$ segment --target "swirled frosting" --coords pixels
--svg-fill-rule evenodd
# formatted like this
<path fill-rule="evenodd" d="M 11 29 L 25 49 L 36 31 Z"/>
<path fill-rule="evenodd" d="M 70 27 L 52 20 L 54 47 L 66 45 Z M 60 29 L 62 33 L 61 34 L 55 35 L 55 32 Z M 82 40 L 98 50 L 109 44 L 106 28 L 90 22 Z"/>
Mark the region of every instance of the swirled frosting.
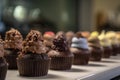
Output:
<path fill-rule="evenodd" d="M 69 51 L 69 49 L 67 41 L 65 37 L 65 35 L 61 34 L 59 35 L 57 35 L 55 39 L 53 41 L 53 49 L 59 51 L 60 52 Z"/>
<path fill-rule="evenodd" d="M 87 39 L 85 38 L 80 38 L 74 37 L 72 40 L 71 48 L 72 47 L 77 48 L 88 49 Z"/>
<path fill-rule="evenodd" d="M 21 34 L 18 30 L 12 28 L 12 29 L 6 32 L 5 39 L 5 43 L 4 47 L 7 48 L 19 49 L 20 51 L 22 48 L 22 44 L 23 38 Z"/>
<path fill-rule="evenodd" d="M 36 54 L 46 53 L 47 52 L 46 48 L 43 44 L 43 41 L 42 36 L 40 32 L 36 30 L 31 30 L 26 37 L 26 38 L 23 43 L 23 52 L 28 53 L 26 52 L 38 53 Z"/>
<path fill-rule="evenodd" d="M 90 47 L 101 48 L 101 46 L 98 38 L 96 37 L 90 37 L 88 40 L 88 44 Z"/>
<path fill-rule="evenodd" d="M 106 39 L 105 31 L 102 31 L 102 32 L 98 37 L 100 41 L 100 44 L 103 46 L 111 46 L 110 39 L 109 41 L 107 37 Z"/>
<path fill-rule="evenodd" d="M 116 32 L 112 31 L 110 31 L 106 33 L 106 37 L 112 45 L 118 45 L 119 43 L 119 42 L 116 35 L 117 35 Z"/>

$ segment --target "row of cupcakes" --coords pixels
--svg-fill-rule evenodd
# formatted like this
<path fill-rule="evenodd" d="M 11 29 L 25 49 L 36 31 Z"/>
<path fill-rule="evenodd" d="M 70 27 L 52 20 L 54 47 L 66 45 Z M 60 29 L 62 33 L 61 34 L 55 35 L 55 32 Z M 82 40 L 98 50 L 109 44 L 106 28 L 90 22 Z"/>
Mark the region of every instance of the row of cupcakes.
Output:
<path fill-rule="evenodd" d="M 5 52 L 5 57 L 9 65 L 9 69 L 17 69 L 17 65 L 18 67 L 18 69 L 21 76 L 40 76 L 47 75 L 49 67 L 50 64 L 50 69 L 60 70 L 64 70 L 71 69 L 72 63 L 75 64 L 81 64 L 83 65 L 88 64 L 89 59 L 95 61 L 100 61 L 102 56 L 104 52 L 104 48 L 101 45 L 100 41 L 105 41 L 100 37 L 102 34 L 98 37 L 95 33 L 92 33 L 90 37 L 87 39 L 81 32 L 77 32 L 75 35 L 73 32 L 70 32 L 66 33 L 66 35 L 62 32 L 57 33 L 56 35 L 52 32 L 46 32 L 42 38 L 42 34 L 39 31 L 33 30 L 30 31 L 26 37 L 24 41 L 19 31 L 15 29 L 12 29 L 6 33 L 4 44 Z M 2 58 L 4 61 L 4 63 L 6 63 L 4 59 L 2 54 Z M 16 59 L 17 57 L 17 61 L 16 63 Z"/>

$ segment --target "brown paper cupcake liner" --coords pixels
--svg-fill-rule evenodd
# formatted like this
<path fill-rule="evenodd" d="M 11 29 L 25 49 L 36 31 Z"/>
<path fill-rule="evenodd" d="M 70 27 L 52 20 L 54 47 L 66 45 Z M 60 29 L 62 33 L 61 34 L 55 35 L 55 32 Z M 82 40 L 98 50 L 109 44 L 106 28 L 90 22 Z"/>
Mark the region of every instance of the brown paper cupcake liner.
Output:
<path fill-rule="evenodd" d="M 102 55 L 103 58 L 110 58 L 110 57 L 112 54 L 112 48 L 108 47 L 104 47 L 104 51 Z"/>
<path fill-rule="evenodd" d="M 91 54 L 74 54 L 74 59 L 73 64 L 76 65 L 87 65 L 89 61 L 90 55 Z"/>
<path fill-rule="evenodd" d="M 0 80 L 5 80 L 7 72 L 7 67 L 8 69 L 7 63 L 1 63 L 0 66 Z"/>
<path fill-rule="evenodd" d="M 50 59 L 44 60 L 42 60 L 38 59 L 40 60 L 36 60 L 22 59 L 17 59 L 17 63 L 20 76 L 34 77 L 44 76 L 47 75 L 49 66 L 50 64 Z"/>
<path fill-rule="evenodd" d="M 98 51 L 100 52 L 96 51 L 98 52 L 91 52 L 90 60 L 93 61 L 101 61 L 102 57 L 102 53 L 104 52 Z"/>
<path fill-rule="evenodd" d="M 5 58 L 8 64 L 8 69 L 17 69 L 17 63 L 16 59 L 18 55 L 18 52 L 21 50 L 16 49 L 12 49 L 8 48 L 10 49 L 5 49 Z"/>
<path fill-rule="evenodd" d="M 73 56 L 69 56 L 65 57 L 61 56 L 53 56 L 55 57 L 51 57 L 51 60 L 50 69 L 57 70 L 67 70 L 71 69 L 71 68 L 73 61 Z"/>
<path fill-rule="evenodd" d="M 114 45 L 112 47 L 113 51 L 112 52 L 112 56 L 116 56 L 119 52 L 119 50 L 120 50 L 118 46 Z"/>
<path fill-rule="evenodd" d="M 5 58 L 8 63 L 8 69 L 17 69 L 17 63 L 16 59 L 18 55 L 17 54 L 15 55 L 11 54 L 7 54 L 6 56 L 5 54 Z"/>

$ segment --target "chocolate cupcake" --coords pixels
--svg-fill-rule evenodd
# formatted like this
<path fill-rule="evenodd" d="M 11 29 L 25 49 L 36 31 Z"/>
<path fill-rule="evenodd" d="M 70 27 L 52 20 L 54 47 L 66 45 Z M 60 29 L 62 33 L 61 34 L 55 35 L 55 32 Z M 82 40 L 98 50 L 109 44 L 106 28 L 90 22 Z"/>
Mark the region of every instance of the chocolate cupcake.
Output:
<path fill-rule="evenodd" d="M 0 40 L 0 80 L 5 80 L 7 71 L 7 66 L 8 68 L 6 60 L 4 58 L 4 51 L 3 42 L 1 38 Z"/>
<path fill-rule="evenodd" d="M 94 36 L 94 37 L 91 36 L 88 40 L 89 45 L 88 43 L 89 47 L 89 48 L 91 52 L 90 60 L 95 61 L 101 61 L 103 52 L 103 47 L 101 46 L 98 38 Z"/>
<path fill-rule="evenodd" d="M 43 76 L 47 75 L 50 61 L 50 59 L 47 54 L 46 52 L 46 48 L 43 44 L 42 36 L 41 36 L 40 32 L 35 30 L 31 30 L 29 34 L 27 35 L 25 41 L 24 39 L 22 51 L 18 57 L 17 59 L 17 63 L 20 76 L 36 77 Z"/>
<path fill-rule="evenodd" d="M 5 39 L 5 46 L 4 44 L 5 52 L 5 56 L 7 63 L 8 61 L 9 67 L 7 68 L 12 69 L 17 69 L 17 64 L 16 59 L 19 53 L 17 52 L 21 51 L 22 47 L 22 43 L 23 39 L 21 33 L 17 30 L 12 28 L 12 29 L 6 32 Z"/>
<path fill-rule="evenodd" d="M 51 31 L 47 31 L 49 32 L 45 32 L 43 36 L 44 41 L 44 45 L 47 47 L 48 51 L 52 48 L 53 42 L 53 38 L 54 40 L 55 34 Z"/>
<path fill-rule="evenodd" d="M 103 47 L 103 51 L 104 51 L 102 55 L 103 58 L 109 58 L 111 56 L 112 52 L 112 47 L 110 41 L 106 38 L 104 30 L 99 36 L 98 38 L 99 38 L 101 46 Z"/>
<path fill-rule="evenodd" d="M 53 49 L 52 50 L 48 52 L 48 56 L 52 58 L 51 59 L 50 69 L 59 70 L 67 70 L 71 69 L 72 64 L 73 60 L 73 56 L 74 57 L 72 53 L 70 52 L 65 36 L 62 34 L 58 35 L 57 35 L 55 39 L 53 41 Z"/>
<path fill-rule="evenodd" d="M 118 41 L 116 32 L 110 31 L 106 33 L 106 37 L 110 42 L 112 46 L 112 55 L 115 56 L 119 53 L 119 41 Z"/>
<path fill-rule="evenodd" d="M 89 59 L 90 55 L 89 47 L 88 46 L 87 39 L 83 37 L 82 36 L 80 32 L 79 31 L 76 35 L 76 37 L 73 37 L 71 47 L 70 51 L 71 49 L 71 51 L 74 55 L 74 60 L 73 64 L 78 65 L 84 65 L 88 64 Z"/>

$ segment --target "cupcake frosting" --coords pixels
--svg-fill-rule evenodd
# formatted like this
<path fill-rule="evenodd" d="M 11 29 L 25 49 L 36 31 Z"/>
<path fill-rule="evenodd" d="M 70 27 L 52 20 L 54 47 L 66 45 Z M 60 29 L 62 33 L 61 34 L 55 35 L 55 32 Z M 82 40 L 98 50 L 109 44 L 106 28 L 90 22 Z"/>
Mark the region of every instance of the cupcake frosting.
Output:
<path fill-rule="evenodd" d="M 65 35 L 61 34 L 59 35 L 55 36 L 57 37 L 53 40 L 53 49 L 60 52 L 69 51 L 69 49 L 67 41 L 65 37 Z"/>
<path fill-rule="evenodd" d="M 100 41 L 100 44 L 103 46 L 111 46 L 110 39 L 109 41 L 107 37 L 106 39 L 105 31 L 102 31 L 102 32 L 98 37 Z"/>
<path fill-rule="evenodd" d="M 71 40 L 74 36 L 74 32 L 70 31 L 66 32 L 65 36 L 66 34 L 66 38 L 68 41 Z"/>
<path fill-rule="evenodd" d="M 3 57 L 4 55 L 4 43 L 2 39 L 0 39 L 0 57 Z"/>
<path fill-rule="evenodd" d="M 94 38 L 98 37 L 99 33 L 97 31 L 93 31 L 90 35 L 90 37 L 94 37 Z"/>
<path fill-rule="evenodd" d="M 27 53 L 28 52 L 29 52 L 40 54 L 48 52 L 46 51 L 46 47 L 43 45 L 43 41 L 42 36 L 40 32 L 36 30 L 31 30 L 26 37 L 26 38 L 23 43 L 23 52 Z"/>
<path fill-rule="evenodd" d="M 71 47 L 77 48 L 88 49 L 87 39 L 85 38 L 81 38 L 73 37 Z"/>
<path fill-rule="evenodd" d="M 48 32 L 45 32 L 43 36 L 44 38 L 44 39 L 48 40 L 52 40 L 55 36 L 54 32 L 50 31 L 46 31 Z"/>
<path fill-rule="evenodd" d="M 117 32 L 117 36 L 116 37 L 118 41 L 119 45 L 120 43 L 120 32 Z"/>
<path fill-rule="evenodd" d="M 114 31 L 110 31 L 106 33 L 106 37 L 112 45 L 118 45 L 119 43 L 118 38 L 117 40 L 117 35 Z"/>
<path fill-rule="evenodd" d="M 88 40 L 88 45 L 91 47 L 101 48 L 101 46 L 98 38 L 96 37 L 90 37 Z"/>
<path fill-rule="evenodd" d="M 7 48 L 19 49 L 20 51 L 22 48 L 22 44 L 23 38 L 21 34 L 18 30 L 12 28 L 12 29 L 6 32 L 5 39 L 5 43 L 4 47 Z"/>

